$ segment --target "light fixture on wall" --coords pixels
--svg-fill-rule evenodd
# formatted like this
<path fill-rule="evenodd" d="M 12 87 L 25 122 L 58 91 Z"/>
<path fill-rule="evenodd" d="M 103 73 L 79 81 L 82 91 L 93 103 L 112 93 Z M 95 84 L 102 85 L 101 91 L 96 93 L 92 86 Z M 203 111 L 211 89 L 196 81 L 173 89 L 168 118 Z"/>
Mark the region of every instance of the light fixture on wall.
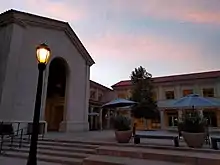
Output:
<path fill-rule="evenodd" d="M 31 142 L 28 159 L 27 164 L 28 165 L 37 165 L 37 148 L 39 129 L 40 112 L 41 104 L 42 87 L 43 83 L 43 73 L 45 69 L 51 55 L 51 51 L 49 47 L 45 44 L 44 43 L 36 47 L 36 56 L 38 63 L 38 71 L 39 69 L 38 79 L 37 90 L 35 104 L 34 114 L 32 126 L 31 138 Z"/>

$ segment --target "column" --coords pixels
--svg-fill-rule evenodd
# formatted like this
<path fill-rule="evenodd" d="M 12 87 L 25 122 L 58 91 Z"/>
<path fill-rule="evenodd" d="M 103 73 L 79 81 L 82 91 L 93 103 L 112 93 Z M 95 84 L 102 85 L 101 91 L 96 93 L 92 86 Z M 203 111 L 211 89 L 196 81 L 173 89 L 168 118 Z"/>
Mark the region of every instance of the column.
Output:
<path fill-rule="evenodd" d="M 197 94 L 201 96 L 202 96 L 202 92 L 199 85 L 197 84 L 194 85 L 194 90 L 193 90 L 195 94 Z"/>
<path fill-rule="evenodd" d="M 90 128 L 93 129 L 93 117 L 94 119 L 93 115 L 88 116 L 90 117 Z M 93 108 L 91 105 L 91 109 L 90 113 L 93 113 L 94 106 Z"/>
<path fill-rule="evenodd" d="M 200 115 L 203 116 L 203 109 L 199 109 L 201 110 L 198 110 Z"/>
<path fill-rule="evenodd" d="M 220 79 L 217 79 L 216 88 L 216 93 L 215 94 L 217 98 L 220 98 Z"/>
<path fill-rule="evenodd" d="M 182 118 L 183 110 L 181 109 L 176 110 L 178 111 L 178 120 Z"/>
<path fill-rule="evenodd" d="M 108 117 L 107 120 L 107 128 L 110 129 L 110 110 L 108 108 L 107 117 Z"/>
<path fill-rule="evenodd" d="M 99 117 L 100 129 L 100 130 L 104 129 L 102 127 L 102 113 L 103 109 L 101 108 L 99 112 Z"/>
<path fill-rule="evenodd" d="M 158 89 L 158 99 L 156 100 L 163 100 L 164 99 L 164 95 L 162 86 L 159 86 Z"/>
<path fill-rule="evenodd" d="M 174 91 L 175 89 L 175 99 L 178 99 L 182 97 L 182 92 L 180 86 L 181 85 L 177 85 L 177 87 L 176 85 Z"/>
<path fill-rule="evenodd" d="M 160 121 L 161 129 L 165 129 L 165 125 L 164 116 L 164 111 L 166 110 L 160 110 Z"/>

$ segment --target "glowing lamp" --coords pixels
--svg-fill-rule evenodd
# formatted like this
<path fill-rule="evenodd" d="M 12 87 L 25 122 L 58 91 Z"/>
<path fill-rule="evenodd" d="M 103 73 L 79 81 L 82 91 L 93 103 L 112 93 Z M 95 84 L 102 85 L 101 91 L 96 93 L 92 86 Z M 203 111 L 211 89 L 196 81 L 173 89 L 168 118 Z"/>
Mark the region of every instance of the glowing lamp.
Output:
<path fill-rule="evenodd" d="M 47 45 L 43 43 L 44 44 L 39 45 L 36 49 L 36 54 L 37 60 L 39 64 L 47 64 L 49 60 L 51 54 L 51 50 L 50 49 Z"/>

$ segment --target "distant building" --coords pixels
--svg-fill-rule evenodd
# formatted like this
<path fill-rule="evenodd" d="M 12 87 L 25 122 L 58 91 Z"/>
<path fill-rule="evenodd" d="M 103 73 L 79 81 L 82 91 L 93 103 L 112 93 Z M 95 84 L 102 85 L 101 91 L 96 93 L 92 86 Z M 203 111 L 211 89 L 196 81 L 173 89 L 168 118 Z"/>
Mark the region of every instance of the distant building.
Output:
<path fill-rule="evenodd" d="M 101 120 L 103 120 L 102 124 L 105 125 L 105 121 L 107 121 L 106 117 L 105 117 L 104 113 L 101 113 L 101 111 L 102 105 L 110 101 L 115 98 L 116 98 L 116 96 L 113 90 L 98 83 L 91 80 L 90 81 L 90 91 L 89 108 L 89 125 L 90 130 L 95 130 L 100 129 L 100 124 Z"/>
<path fill-rule="evenodd" d="M 189 74 L 178 75 L 172 76 L 157 77 L 153 78 L 154 88 L 154 97 L 157 101 L 160 109 L 161 114 L 160 127 L 163 129 L 168 129 L 176 126 L 177 123 L 176 120 L 182 111 L 179 111 L 167 108 L 171 103 L 177 99 L 192 93 L 197 94 L 201 96 L 207 97 L 210 99 L 220 99 L 220 71 L 214 71 L 210 72 L 206 72 Z M 131 95 L 131 91 L 132 85 L 130 80 L 124 80 L 126 81 L 121 81 L 112 86 L 113 90 L 117 93 L 117 97 L 124 98 L 129 98 Z M 220 127 L 220 109 L 207 108 L 202 110 L 203 115 L 208 118 L 209 124 L 210 126 L 215 128 Z M 147 125 L 145 120 L 139 119 L 141 120 L 137 120 L 140 129 L 146 129 L 146 125 Z M 150 127 L 152 129 L 158 126 L 157 122 L 153 122 Z"/>

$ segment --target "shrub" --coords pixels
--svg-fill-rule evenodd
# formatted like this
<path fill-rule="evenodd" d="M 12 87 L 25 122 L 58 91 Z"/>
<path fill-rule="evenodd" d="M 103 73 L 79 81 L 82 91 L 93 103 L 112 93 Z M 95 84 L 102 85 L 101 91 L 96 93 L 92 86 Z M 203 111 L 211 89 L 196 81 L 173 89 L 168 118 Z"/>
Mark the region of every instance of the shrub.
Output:
<path fill-rule="evenodd" d="M 126 131 L 131 129 L 131 120 L 127 117 L 120 115 L 116 117 L 115 116 L 114 123 L 114 129 L 118 131 Z"/>
<path fill-rule="evenodd" d="M 193 133 L 198 133 L 205 132 L 206 125 L 207 121 L 202 115 L 200 115 L 198 111 L 194 111 L 190 113 L 183 113 L 182 117 L 179 122 L 178 125 L 178 126 L 181 131 Z"/>

